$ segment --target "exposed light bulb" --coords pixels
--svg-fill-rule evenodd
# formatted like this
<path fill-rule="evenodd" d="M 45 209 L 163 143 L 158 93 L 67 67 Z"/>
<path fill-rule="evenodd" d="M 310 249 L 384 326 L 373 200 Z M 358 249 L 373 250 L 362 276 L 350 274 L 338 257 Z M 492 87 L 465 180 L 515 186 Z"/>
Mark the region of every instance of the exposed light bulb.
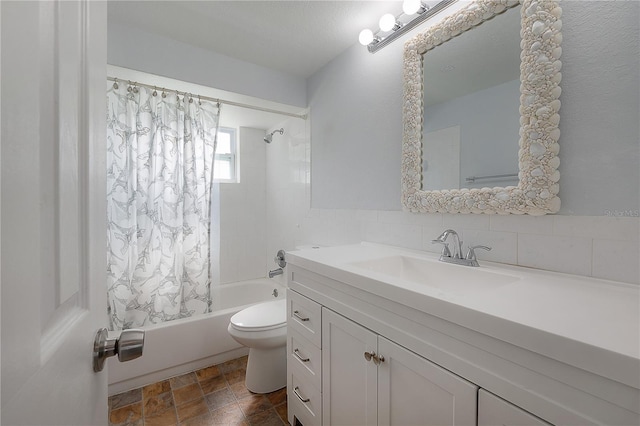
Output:
<path fill-rule="evenodd" d="M 365 46 L 369 44 L 373 41 L 374 37 L 373 33 L 370 29 L 365 29 L 360 32 L 359 36 L 359 40 L 360 44 L 365 45 Z"/>
<path fill-rule="evenodd" d="M 381 30 L 387 32 L 387 31 L 391 31 L 394 27 L 396 22 L 395 16 L 389 13 L 387 13 L 380 18 L 379 25 Z"/>
<path fill-rule="evenodd" d="M 420 10 L 421 6 L 421 0 L 404 0 L 403 3 L 403 12 L 407 15 L 412 15 L 416 13 Z"/>

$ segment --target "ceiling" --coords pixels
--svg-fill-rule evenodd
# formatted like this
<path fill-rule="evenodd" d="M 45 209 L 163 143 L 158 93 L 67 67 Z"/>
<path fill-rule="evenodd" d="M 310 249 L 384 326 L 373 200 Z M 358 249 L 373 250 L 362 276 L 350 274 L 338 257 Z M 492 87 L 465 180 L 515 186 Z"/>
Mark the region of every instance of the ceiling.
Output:
<path fill-rule="evenodd" d="M 108 4 L 108 21 L 130 26 L 228 56 L 286 73 L 304 77 L 310 76 L 349 47 L 357 43 L 359 33 L 363 28 L 377 29 L 377 22 L 381 15 L 388 12 L 398 16 L 401 12 L 402 4 L 401 0 L 387 1 L 356 1 L 346 0 L 330 1 L 312 0 L 274 1 L 270 0 L 256 1 L 220 1 L 216 0 L 200 1 L 124 1 L 110 0 Z"/>

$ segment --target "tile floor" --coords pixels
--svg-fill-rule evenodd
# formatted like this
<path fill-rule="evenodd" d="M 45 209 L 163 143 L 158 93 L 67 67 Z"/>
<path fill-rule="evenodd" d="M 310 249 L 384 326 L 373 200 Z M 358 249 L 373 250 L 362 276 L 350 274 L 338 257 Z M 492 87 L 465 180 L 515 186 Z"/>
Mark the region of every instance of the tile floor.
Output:
<path fill-rule="evenodd" d="M 197 426 L 220 425 L 247 425 L 276 426 L 288 425 L 287 416 L 286 388 L 265 395 L 253 394 L 244 385 L 247 356 L 216 365 L 123 393 L 111 396 L 109 400 L 109 426 L 160 426 L 179 425 Z"/>

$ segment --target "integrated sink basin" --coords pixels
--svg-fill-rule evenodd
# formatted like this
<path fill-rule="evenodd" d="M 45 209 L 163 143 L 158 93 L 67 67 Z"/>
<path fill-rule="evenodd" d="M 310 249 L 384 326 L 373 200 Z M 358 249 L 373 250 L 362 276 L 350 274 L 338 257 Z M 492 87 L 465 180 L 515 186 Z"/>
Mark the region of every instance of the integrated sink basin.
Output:
<path fill-rule="evenodd" d="M 520 277 L 472 267 L 445 263 L 434 260 L 417 258 L 401 255 L 393 255 L 385 257 L 362 261 L 348 263 L 352 267 L 384 275 L 388 277 L 423 285 L 441 290 L 446 293 L 465 294 L 493 289 L 517 282 L 521 279 Z"/>

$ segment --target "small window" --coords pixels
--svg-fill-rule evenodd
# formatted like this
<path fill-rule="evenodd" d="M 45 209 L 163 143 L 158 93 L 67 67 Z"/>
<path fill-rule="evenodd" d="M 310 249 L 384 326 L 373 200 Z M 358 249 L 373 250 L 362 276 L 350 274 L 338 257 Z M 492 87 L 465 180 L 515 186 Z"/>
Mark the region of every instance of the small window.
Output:
<path fill-rule="evenodd" d="M 231 128 L 224 128 L 222 127 L 218 129 L 217 142 L 214 164 L 214 181 L 224 183 L 234 183 L 238 182 L 237 169 L 237 153 L 236 130 Z"/>

